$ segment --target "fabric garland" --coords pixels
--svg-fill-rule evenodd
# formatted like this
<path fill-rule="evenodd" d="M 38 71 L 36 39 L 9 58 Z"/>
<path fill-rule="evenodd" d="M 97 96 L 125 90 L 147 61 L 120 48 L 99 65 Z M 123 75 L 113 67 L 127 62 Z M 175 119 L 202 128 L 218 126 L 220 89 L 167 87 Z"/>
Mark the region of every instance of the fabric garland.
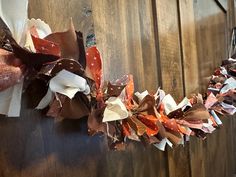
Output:
<path fill-rule="evenodd" d="M 47 116 L 54 117 L 56 120 L 88 118 L 88 134 L 93 135 L 100 133 L 106 134 L 108 139 L 108 145 L 111 149 L 118 150 L 123 150 L 126 146 L 127 139 L 141 142 L 145 145 L 151 144 L 160 150 L 164 151 L 167 145 L 171 147 L 184 143 L 190 136 L 194 136 L 204 139 L 218 127 L 222 125 L 219 115 L 234 115 L 236 111 L 235 103 L 236 99 L 236 60 L 233 54 L 228 60 L 224 60 L 222 65 L 216 69 L 209 82 L 207 93 L 204 97 L 200 94 L 193 95 L 189 98 L 185 97 L 180 103 L 176 103 L 173 97 L 162 90 L 159 87 L 154 95 L 147 91 L 134 93 L 133 75 L 125 75 L 121 78 L 114 81 L 104 82 L 102 75 L 102 61 L 99 50 L 95 46 L 95 38 L 91 33 L 86 40 L 87 46 L 86 50 L 84 46 L 82 33 L 75 31 L 72 19 L 68 31 L 52 33 L 50 28 L 46 23 L 39 19 L 27 19 L 27 10 L 28 0 L 23 0 L 19 4 L 17 0 L 0 0 L 0 6 L 1 10 L 0 29 L 0 97 L 1 101 L 0 106 L 0 114 L 12 117 L 20 117 L 20 106 L 23 84 L 23 80 L 26 89 L 26 93 L 30 95 L 32 106 L 36 109 L 47 109 Z M 234 51 L 234 46 L 231 45 L 231 51 Z"/>

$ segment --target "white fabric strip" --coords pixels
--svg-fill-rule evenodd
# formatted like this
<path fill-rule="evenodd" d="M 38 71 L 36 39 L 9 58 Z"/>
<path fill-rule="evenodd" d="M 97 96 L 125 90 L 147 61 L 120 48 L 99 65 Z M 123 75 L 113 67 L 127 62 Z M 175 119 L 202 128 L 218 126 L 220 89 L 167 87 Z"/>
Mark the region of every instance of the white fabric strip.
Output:
<path fill-rule="evenodd" d="M 21 103 L 21 99 L 23 84 L 23 80 L 22 82 L 1 92 L 0 93 L 0 101 L 1 99 L 0 106 L 0 114 L 7 115 L 5 116 L 12 117 L 19 117 L 20 115 Z"/>
<path fill-rule="evenodd" d="M 26 22 L 28 18 L 28 0 L 0 0 L 0 15 L 3 20 L 9 28 L 11 30 L 13 37 L 19 45 L 23 46 L 25 40 L 23 35 L 22 35 L 24 31 L 26 26 Z"/>
<path fill-rule="evenodd" d="M 77 92 L 82 92 L 87 95 L 88 94 L 90 93 L 90 88 L 85 79 L 73 73 L 63 69 L 63 70 L 59 72 L 56 76 L 51 79 L 49 85 L 50 89 L 54 92 L 60 93 L 67 96 L 71 99 L 72 99 Z"/>

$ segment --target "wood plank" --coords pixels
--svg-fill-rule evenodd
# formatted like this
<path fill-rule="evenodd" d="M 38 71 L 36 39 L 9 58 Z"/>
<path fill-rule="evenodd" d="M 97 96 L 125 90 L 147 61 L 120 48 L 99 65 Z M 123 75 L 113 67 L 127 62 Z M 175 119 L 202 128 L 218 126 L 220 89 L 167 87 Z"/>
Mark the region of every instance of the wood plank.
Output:
<path fill-rule="evenodd" d="M 198 64 L 197 49 L 196 42 L 196 38 L 195 23 L 193 5 L 193 1 L 185 0 L 179 0 L 179 9 L 181 33 L 181 41 L 183 57 L 184 76 L 185 88 L 185 92 L 186 96 L 188 96 L 193 93 L 198 93 L 199 89 Z"/>
<path fill-rule="evenodd" d="M 228 0 L 227 18 L 227 25 L 228 41 L 228 53 L 230 52 L 229 50 L 231 39 L 232 30 L 235 26 L 236 22 L 235 24 L 235 10 L 234 6 L 235 6 L 234 0 Z M 230 53 L 228 56 L 229 58 Z"/>
<path fill-rule="evenodd" d="M 179 10 L 181 30 L 181 40 L 183 56 L 184 77 L 185 87 L 185 92 L 186 96 L 188 96 L 193 93 L 198 93 L 199 89 L 199 74 L 197 50 L 195 24 L 194 12 L 193 5 L 193 1 L 185 0 L 184 1 L 180 0 L 179 1 Z M 204 172 L 203 157 L 202 141 L 195 138 L 195 137 L 190 139 L 189 146 L 189 157 L 190 169 L 191 177 L 194 177 L 205 176 Z"/>
<path fill-rule="evenodd" d="M 236 150 L 235 152 L 236 146 L 236 139 L 234 135 L 236 131 L 236 125 L 235 116 L 230 116 L 229 124 L 230 127 L 227 127 L 230 129 L 230 133 L 227 138 L 230 144 L 230 151 L 228 151 L 228 155 L 229 159 L 228 159 L 231 169 L 231 174 L 236 174 L 236 161 L 235 163 L 236 155 Z M 235 8 L 235 0 L 228 0 L 227 19 L 227 24 L 228 40 L 230 45 L 232 29 L 234 28 L 236 24 L 235 17 L 236 13 Z"/>
<path fill-rule="evenodd" d="M 232 153 L 233 159 L 233 173 L 236 174 L 236 160 L 235 162 L 236 156 L 236 150 L 235 152 L 236 146 L 236 138 L 235 134 L 236 130 L 236 118 L 234 115 L 232 122 L 233 129 L 232 130 L 233 138 L 232 136 L 233 145 L 233 149 L 232 147 L 233 151 Z"/>
<path fill-rule="evenodd" d="M 93 10 L 94 26 L 97 39 L 97 45 L 101 52 L 103 58 L 104 72 L 104 76 L 105 80 L 118 78 L 127 73 L 133 74 L 136 85 L 136 89 L 142 90 L 145 89 L 152 90 L 156 89 L 158 85 L 156 57 L 152 15 L 151 1 L 134 1 L 130 0 L 124 1 L 95 0 L 93 3 Z"/>
<path fill-rule="evenodd" d="M 226 15 L 214 0 L 205 1 L 203 0 L 194 1 L 194 11 L 196 27 L 197 49 L 198 58 L 199 64 L 198 63 L 199 71 L 200 91 L 205 92 L 207 86 L 208 80 L 207 78 L 209 77 L 217 66 L 220 66 L 222 60 L 227 58 L 227 35 L 226 29 L 227 25 L 226 20 Z"/>
<path fill-rule="evenodd" d="M 207 85 L 207 79 L 205 79 L 213 73 L 214 69 L 220 65 L 223 59 L 227 58 L 227 30 L 226 13 L 215 1 L 211 0 L 209 1 L 199 0 L 193 2 L 196 27 L 197 48 L 199 72 L 200 90 L 201 92 L 205 92 Z M 231 152 L 230 137 L 231 128 L 228 121 L 224 120 L 224 127 L 210 135 L 208 137 L 204 142 L 198 142 L 198 140 L 192 140 L 190 152 L 192 172 L 192 176 L 199 176 L 199 175 L 208 177 L 216 175 L 220 177 L 223 176 L 231 176 L 232 166 L 232 161 L 230 160 L 229 153 Z"/>
<path fill-rule="evenodd" d="M 1 117 L 0 122 L 1 122 L 0 129 L 1 134 L 3 135 L 0 141 L 1 145 L 0 156 L 0 169 L 2 177 L 25 177 L 29 176 L 46 177 L 74 177 L 81 176 L 85 177 L 96 176 L 101 172 L 104 177 L 106 170 L 99 171 L 103 168 L 107 168 L 106 157 L 110 152 L 107 153 L 107 148 L 106 143 L 102 136 L 88 137 L 87 132 L 86 119 L 77 121 L 67 121 L 55 123 L 53 119 L 44 117 L 40 111 L 33 110 L 26 107 L 26 98 L 24 94 L 23 99 L 23 104 L 22 113 L 20 118 L 5 118 Z M 125 163 L 124 158 L 122 161 L 119 157 L 123 165 L 127 165 L 129 161 Z"/>
<path fill-rule="evenodd" d="M 158 31 L 160 51 L 160 59 L 162 75 L 162 82 L 163 88 L 167 93 L 171 93 L 178 101 L 183 98 L 184 92 L 184 87 L 183 80 L 181 51 L 180 38 L 179 24 L 178 11 L 178 4 L 176 0 L 157 0 L 156 3 L 157 7 Z M 188 145 L 185 145 L 185 147 L 180 146 L 174 149 L 168 149 L 168 171 L 170 177 L 186 177 L 190 176 L 189 156 Z"/>
<path fill-rule="evenodd" d="M 112 0 L 114 1 L 104 0 L 95 0 L 93 3 L 93 13 L 95 34 L 97 38 L 97 45 L 102 54 L 104 63 L 104 75 L 105 79 L 113 79 L 121 76 L 126 73 L 130 73 L 134 75 L 134 80 L 136 84 L 136 90 L 140 90 L 147 89 L 153 91 L 157 88 L 158 84 L 155 41 L 152 13 L 152 5 L 150 0 L 144 1 L 140 0 L 136 1 L 129 0 L 125 1 Z M 154 147 L 144 148 L 138 144 L 131 142 L 129 146 L 129 152 L 131 156 L 117 156 L 117 159 L 129 158 L 130 164 L 122 165 L 125 169 L 129 166 L 130 172 L 128 176 L 166 176 L 166 166 L 164 154 L 155 149 Z M 108 170 L 108 176 L 126 176 L 122 168 L 123 173 L 116 173 L 116 163 L 111 163 L 109 159 L 109 166 L 114 166 L 114 168 Z"/>
<path fill-rule="evenodd" d="M 233 1 L 234 6 L 233 6 L 235 13 L 236 11 L 236 0 L 233 0 Z M 234 24 L 236 24 L 236 18 L 232 19 L 234 20 Z M 235 14 L 236 16 L 236 13 Z"/>
<path fill-rule="evenodd" d="M 221 129 L 220 129 L 214 132 L 214 134 L 210 135 L 207 139 L 205 143 L 204 150 L 205 157 L 204 161 L 205 169 L 205 175 L 206 177 L 210 177 L 216 174 L 220 177 L 223 176 L 231 177 L 233 174 L 233 161 L 236 159 L 232 159 L 232 152 L 235 150 L 232 150 L 232 137 L 233 137 L 231 125 L 230 125 L 232 120 L 230 120 L 230 117 L 221 118 L 224 125 Z"/>
<path fill-rule="evenodd" d="M 183 85 L 182 71 L 181 56 L 180 48 L 179 27 L 178 17 L 177 0 L 159 0 L 161 1 L 156 1 L 157 7 L 158 25 L 160 53 L 161 65 L 162 77 L 162 81 L 163 89 L 169 93 L 170 93 L 178 100 L 182 99 L 184 90 Z"/>
<path fill-rule="evenodd" d="M 29 14 L 30 18 L 39 18 L 43 20 L 47 23 L 49 24 L 53 31 L 59 31 L 68 30 L 69 20 L 72 17 L 74 24 L 76 29 L 81 31 L 84 35 L 85 38 L 87 34 L 90 30 L 93 30 L 93 24 L 91 8 L 91 0 L 79 0 L 81 1 L 73 0 L 68 1 L 66 0 L 30 0 L 29 3 Z"/>

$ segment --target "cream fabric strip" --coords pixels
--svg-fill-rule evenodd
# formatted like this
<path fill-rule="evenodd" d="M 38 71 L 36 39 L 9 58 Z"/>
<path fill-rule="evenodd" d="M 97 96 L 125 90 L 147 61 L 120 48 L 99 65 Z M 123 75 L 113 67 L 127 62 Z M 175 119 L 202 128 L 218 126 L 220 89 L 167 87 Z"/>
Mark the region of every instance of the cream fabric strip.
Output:
<path fill-rule="evenodd" d="M 103 117 L 103 120 L 101 121 L 106 122 L 111 121 L 120 120 L 124 119 L 128 117 L 128 112 L 125 106 L 121 100 L 120 98 L 116 97 L 111 97 L 106 101 L 107 107 L 105 109 Z"/>

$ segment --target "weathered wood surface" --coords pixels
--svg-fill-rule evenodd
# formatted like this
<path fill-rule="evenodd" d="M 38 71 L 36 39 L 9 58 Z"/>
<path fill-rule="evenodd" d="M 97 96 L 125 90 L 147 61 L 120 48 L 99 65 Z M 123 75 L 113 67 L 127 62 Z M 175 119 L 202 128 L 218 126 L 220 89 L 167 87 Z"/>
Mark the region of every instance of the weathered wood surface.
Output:
<path fill-rule="evenodd" d="M 235 12 L 233 0 L 228 0 L 232 5 L 223 4 L 227 11 L 223 10 L 215 0 L 79 0 L 30 0 L 29 11 L 30 17 L 41 18 L 51 25 L 54 31 L 66 30 L 69 20 L 72 16 L 76 29 L 84 32 L 84 37 L 91 31 L 95 32 L 97 39 L 97 45 L 103 57 L 105 79 L 115 79 L 127 73 L 133 73 L 137 90 L 147 89 L 153 91 L 161 84 L 166 91 L 172 94 L 179 101 L 183 98 L 184 94 L 188 95 L 193 92 L 204 90 L 206 83 L 202 79 L 210 75 L 214 69 L 227 54 L 228 34 L 229 30 L 235 23 Z M 170 149 L 166 152 L 161 152 L 152 146 L 145 148 L 139 143 L 129 142 L 127 150 L 123 152 L 114 152 L 107 149 L 105 137 L 101 136 L 88 137 L 87 132 L 86 119 L 75 121 L 65 121 L 55 123 L 53 119 L 44 117 L 42 113 L 26 108 L 26 97 L 24 95 L 21 117 L 16 119 L 10 118 L 0 118 L 0 146 L 0 177 L 93 177 L 97 176 L 152 177 L 230 177 L 236 172 L 236 140 L 235 136 L 236 124 L 232 118 L 224 119 L 224 126 L 211 135 L 204 141 L 194 138 L 183 147 L 178 147 L 174 150 Z M 220 2 L 225 4 L 226 0 L 221 0 Z"/>
<path fill-rule="evenodd" d="M 231 145 L 233 146 L 232 151 L 233 151 L 231 155 L 233 159 L 233 173 L 236 174 L 236 160 L 235 162 L 236 156 L 236 150 L 235 152 L 236 142 L 235 134 L 236 126 L 236 122 L 235 117 L 232 121 L 231 127 L 232 125 L 232 130 L 231 130 L 234 137 L 232 141 L 233 144 Z"/>
<path fill-rule="evenodd" d="M 199 74 L 198 61 L 197 48 L 196 37 L 195 20 L 194 13 L 193 1 L 184 0 L 184 1 L 179 0 L 179 19 L 180 25 L 181 34 L 180 32 L 182 51 L 182 57 L 184 76 L 185 96 L 189 96 L 193 93 L 197 93 L 199 90 Z M 185 152 L 189 155 L 184 157 L 187 157 L 188 163 L 188 170 L 182 169 L 190 173 L 187 175 L 192 177 L 199 176 L 204 176 L 203 163 L 199 164 L 195 162 L 205 154 L 199 153 L 201 152 L 198 146 L 201 146 L 202 142 L 201 140 L 194 139 L 189 142 L 187 148 Z M 193 141 L 199 141 L 193 146 Z M 199 151 L 196 153 L 191 150 Z"/>
<path fill-rule="evenodd" d="M 228 38 L 226 30 L 227 24 L 227 17 L 225 12 L 219 7 L 215 1 L 211 0 L 207 1 L 202 0 L 194 1 L 194 7 L 195 23 L 196 29 L 197 47 L 198 59 L 199 63 L 198 65 L 199 69 L 200 87 L 200 91 L 202 92 L 206 90 L 208 79 L 207 79 L 214 69 L 221 64 L 221 62 L 227 55 L 227 46 Z"/>
<path fill-rule="evenodd" d="M 181 99 L 184 93 L 183 82 L 182 66 L 181 61 L 180 39 L 179 35 L 180 33 L 179 29 L 178 14 L 177 0 L 157 0 L 156 3 L 157 7 L 158 29 L 159 44 L 160 50 L 161 66 L 160 66 L 162 74 L 162 83 L 163 89 L 172 94 L 177 99 Z"/>
<path fill-rule="evenodd" d="M 179 17 L 181 34 L 180 35 L 181 39 L 182 53 L 182 58 L 184 74 L 185 92 L 186 96 L 190 96 L 193 93 L 197 93 L 199 90 L 199 74 L 198 63 L 197 48 L 196 37 L 195 22 L 193 5 L 193 1 L 183 0 L 184 1 L 179 0 Z"/>
<path fill-rule="evenodd" d="M 141 90 L 146 89 L 154 91 L 158 86 L 157 70 L 156 53 L 154 37 L 154 30 L 153 25 L 151 0 L 142 1 L 142 0 L 137 1 L 129 0 L 125 1 L 113 0 L 94 0 L 92 4 L 94 24 L 94 28 L 97 39 L 97 45 L 101 52 L 103 58 L 104 74 L 104 79 L 116 79 L 127 73 L 131 73 L 135 76 L 134 79 L 137 87 Z"/>
<path fill-rule="evenodd" d="M 210 1 L 198 0 L 193 2 L 195 20 L 197 45 L 198 63 L 200 83 L 200 91 L 205 91 L 207 82 L 207 77 L 214 71 L 215 67 L 220 66 L 221 60 L 227 58 L 227 46 L 228 42 L 227 25 L 227 13 L 214 1 Z M 229 154 L 233 152 L 232 145 L 232 129 L 230 125 L 232 120 L 224 120 L 224 126 L 215 132 L 215 134 L 209 136 L 206 140 L 202 142 L 193 138 L 190 142 L 190 153 L 191 169 L 191 173 L 193 177 L 204 176 L 208 177 L 213 176 L 232 176 L 233 172 L 232 170 L 233 164 L 233 160 Z M 224 7 L 227 7 L 225 3 L 227 1 L 224 1 Z"/>
<path fill-rule="evenodd" d="M 171 94 L 179 101 L 184 95 L 183 69 L 181 51 L 180 30 L 178 14 L 178 4 L 177 0 L 157 0 L 156 3 L 158 23 L 158 30 L 160 59 L 162 76 L 162 86 L 164 90 Z M 189 162 L 188 145 L 184 147 L 179 147 L 173 150 L 168 148 L 168 172 L 170 177 L 175 177 L 190 176 L 189 166 Z"/>
<path fill-rule="evenodd" d="M 113 0 L 94 0 L 92 4 L 94 24 L 94 29 L 97 40 L 97 45 L 100 50 L 103 57 L 104 73 L 104 79 L 116 79 L 127 73 L 131 73 L 134 75 L 135 87 L 140 90 L 148 89 L 150 91 L 155 91 L 158 86 L 157 70 L 156 53 L 153 22 L 152 15 L 152 4 L 150 0 L 144 1 L 137 1 L 129 0 L 125 1 Z M 152 147 L 145 150 L 137 144 L 131 144 L 136 148 L 131 151 L 129 155 L 119 156 L 121 161 L 127 159 L 128 164 L 124 164 L 121 162 L 123 169 L 116 175 L 121 176 L 125 176 L 125 172 L 130 165 L 132 173 L 128 174 L 131 176 L 166 176 L 166 159 L 165 154 Z M 116 162 L 111 160 L 114 159 L 111 157 L 110 164 L 115 167 L 111 172 L 110 176 L 114 175 L 117 167 Z M 151 153 L 153 155 L 147 155 Z"/>
<path fill-rule="evenodd" d="M 93 26 L 91 0 L 58 0 L 29 0 L 29 14 L 30 18 L 40 18 L 47 22 L 54 32 L 59 31 L 67 30 L 69 25 L 70 19 L 71 17 L 73 21 L 76 29 L 81 31 L 84 33 L 84 37 L 91 30 L 93 30 Z"/>

